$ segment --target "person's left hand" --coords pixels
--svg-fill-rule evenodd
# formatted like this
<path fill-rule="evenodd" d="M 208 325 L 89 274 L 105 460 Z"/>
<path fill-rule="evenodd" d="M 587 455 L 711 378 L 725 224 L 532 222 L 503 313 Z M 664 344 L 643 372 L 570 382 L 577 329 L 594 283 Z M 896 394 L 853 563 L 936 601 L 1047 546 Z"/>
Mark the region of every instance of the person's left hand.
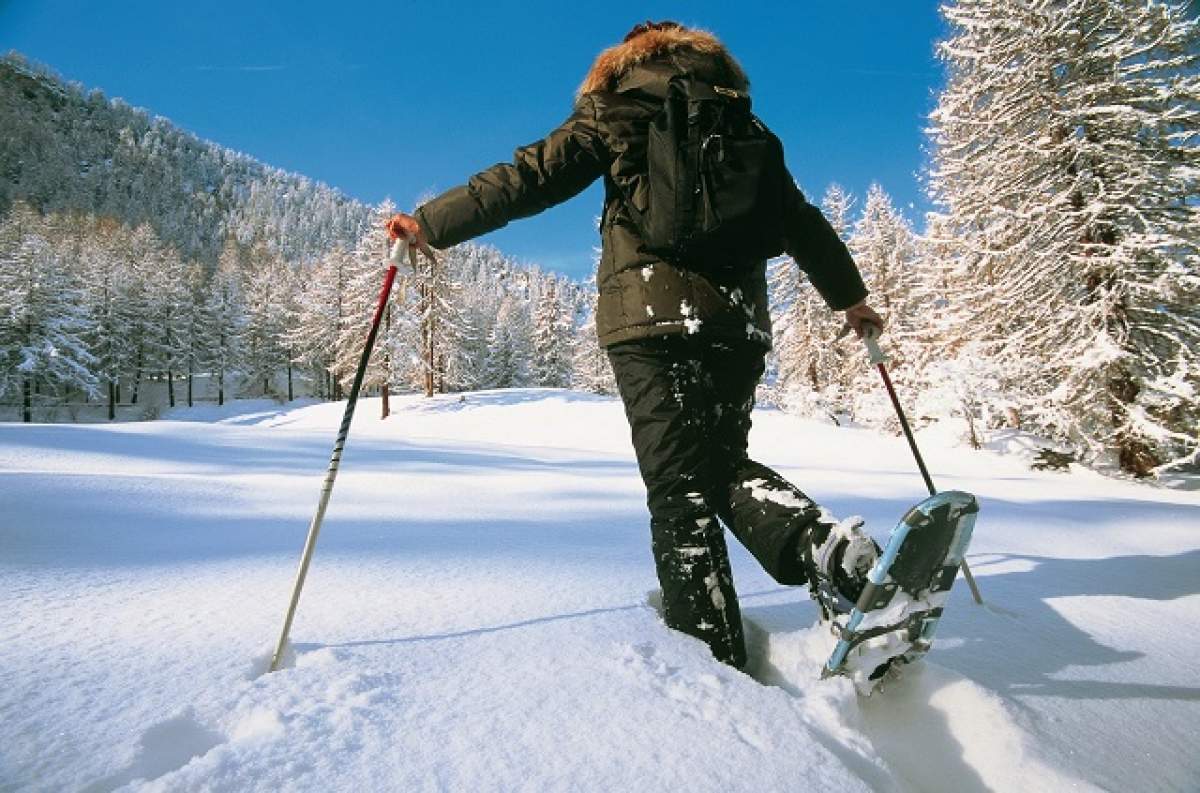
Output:
<path fill-rule="evenodd" d="M 414 216 L 403 213 L 396 213 L 384 223 L 391 240 L 404 239 L 419 250 L 431 260 L 436 261 L 436 257 L 426 238 L 423 230 Z"/>

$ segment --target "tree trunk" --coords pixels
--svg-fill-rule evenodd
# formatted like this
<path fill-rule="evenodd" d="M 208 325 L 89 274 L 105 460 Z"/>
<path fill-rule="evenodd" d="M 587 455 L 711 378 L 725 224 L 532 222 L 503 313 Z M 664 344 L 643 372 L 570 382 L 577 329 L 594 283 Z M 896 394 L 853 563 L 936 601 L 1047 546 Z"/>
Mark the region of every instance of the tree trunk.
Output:
<path fill-rule="evenodd" d="M 287 368 L 287 395 L 288 402 L 293 401 L 294 397 L 293 384 L 293 368 L 290 359 Z"/>
<path fill-rule="evenodd" d="M 971 448 L 976 449 L 982 449 L 982 444 L 976 426 L 973 405 L 968 401 L 964 399 L 960 404 L 968 429 L 968 438 Z"/>
<path fill-rule="evenodd" d="M 135 373 L 135 378 L 131 400 L 131 404 L 137 405 L 141 379 L 143 374 L 143 358 L 144 352 L 143 348 L 139 348 Z"/>
<path fill-rule="evenodd" d="M 175 407 L 175 400 L 173 382 L 173 373 L 169 364 L 166 370 L 169 404 L 171 408 Z M 165 347 L 169 358 L 172 346 L 169 321 L 170 317 L 170 313 L 168 311 L 168 318 L 166 322 Z"/>
<path fill-rule="evenodd" d="M 428 283 L 424 288 L 425 320 L 422 332 L 425 357 L 424 388 L 425 397 L 431 397 L 434 392 L 434 348 L 433 295 L 432 283 Z"/>
<path fill-rule="evenodd" d="M 30 424 L 32 420 L 32 376 L 26 376 L 23 381 L 23 421 Z"/>
<path fill-rule="evenodd" d="M 116 381 L 110 380 L 108 384 L 108 418 L 110 421 L 115 420 L 115 410 L 116 404 L 119 398 L 118 387 Z"/>
<path fill-rule="evenodd" d="M 191 362 L 189 360 L 187 378 L 187 403 L 189 407 L 193 407 L 193 382 L 194 376 Z"/>
<path fill-rule="evenodd" d="M 391 362 L 386 343 L 383 345 L 384 379 L 381 388 L 381 420 L 386 419 L 390 415 L 389 390 L 391 371 Z M 388 332 L 390 328 L 391 307 L 389 303 L 385 311 L 384 320 L 384 335 L 385 341 L 388 336 Z"/>
<path fill-rule="evenodd" d="M 1154 468 L 1162 462 L 1146 439 L 1128 431 L 1121 431 L 1117 433 L 1116 443 L 1119 464 L 1121 469 L 1140 478 L 1150 476 Z M 1140 389 L 1136 380 L 1118 363 L 1111 372 L 1107 382 L 1108 397 L 1111 404 L 1111 420 L 1114 425 L 1120 426 L 1128 407 L 1136 402 Z"/>
<path fill-rule="evenodd" d="M 223 370 L 218 373 L 218 405 L 223 407 L 224 401 L 224 372 Z"/>

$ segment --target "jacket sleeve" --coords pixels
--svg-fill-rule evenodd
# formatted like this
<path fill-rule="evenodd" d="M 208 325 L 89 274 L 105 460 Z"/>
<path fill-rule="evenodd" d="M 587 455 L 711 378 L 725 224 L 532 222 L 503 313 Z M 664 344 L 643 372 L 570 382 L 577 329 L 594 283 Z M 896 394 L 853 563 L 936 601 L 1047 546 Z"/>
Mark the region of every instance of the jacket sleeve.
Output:
<path fill-rule="evenodd" d="M 786 214 L 787 252 L 805 273 L 831 309 L 844 310 L 864 299 L 868 293 L 860 273 L 847 248 L 831 225 L 818 208 L 809 203 L 789 175 L 786 179 L 788 187 Z"/>
<path fill-rule="evenodd" d="M 465 185 L 453 188 L 422 205 L 415 214 L 431 245 L 440 250 L 505 226 L 509 221 L 537 214 L 578 194 L 603 173 L 609 162 L 597 126 L 595 99 L 586 94 L 578 102 L 567 120 L 542 140 L 516 149 L 512 163 L 499 163 L 471 177 Z"/>

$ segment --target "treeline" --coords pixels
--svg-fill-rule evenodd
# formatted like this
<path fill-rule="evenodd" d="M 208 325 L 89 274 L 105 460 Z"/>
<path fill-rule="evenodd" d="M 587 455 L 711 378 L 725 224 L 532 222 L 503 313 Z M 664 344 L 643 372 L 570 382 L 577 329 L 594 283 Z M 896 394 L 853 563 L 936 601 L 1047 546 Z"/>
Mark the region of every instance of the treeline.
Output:
<path fill-rule="evenodd" d="M 168 404 L 195 402 L 197 378 L 214 385 L 218 403 L 233 396 L 295 397 L 298 380 L 307 394 L 338 400 L 352 380 L 385 269 L 386 239 L 381 222 L 396 210 L 389 202 L 376 209 L 366 230 L 353 247 L 336 248 L 311 262 L 292 263 L 260 241 L 245 247 L 230 236 L 211 271 L 158 239 L 148 224 L 134 228 L 90 215 L 40 213 L 18 201 L 0 224 L 0 401 L 20 403 L 25 421 L 31 420 L 34 407 L 95 400 L 106 404 L 111 419 L 122 402 L 135 404 L 147 379 L 166 383 Z M 563 277 L 513 263 L 491 248 L 465 244 L 444 252 L 436 266 L 401 270 L 364 385 L 375 392 L 422 391 L 426 393 L 521 386 L 573 387 L 611 392 L 610 376 L 590 323 L 592 293 Z"/>

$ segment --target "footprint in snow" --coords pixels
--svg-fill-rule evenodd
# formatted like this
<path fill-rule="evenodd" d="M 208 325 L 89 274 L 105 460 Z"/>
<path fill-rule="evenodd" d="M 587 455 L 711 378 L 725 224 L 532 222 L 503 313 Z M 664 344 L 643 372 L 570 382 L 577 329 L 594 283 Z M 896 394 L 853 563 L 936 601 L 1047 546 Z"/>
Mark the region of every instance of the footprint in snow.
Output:
<path fill-rule="evenodd" d="M 188 709 L 179 715 L 158 723 L 145 730 L 140 737 L 138 753 L 130 765 L 113 775 L 96 781 L 84 788 L 85 793 L 104 793 L 115 790 L 136 780 L 153 780 L 184 767 L 195 758 L 200 757 L 226 741 L 226 737 L 206 727 L 197 721 L 192 711 Z"/>

